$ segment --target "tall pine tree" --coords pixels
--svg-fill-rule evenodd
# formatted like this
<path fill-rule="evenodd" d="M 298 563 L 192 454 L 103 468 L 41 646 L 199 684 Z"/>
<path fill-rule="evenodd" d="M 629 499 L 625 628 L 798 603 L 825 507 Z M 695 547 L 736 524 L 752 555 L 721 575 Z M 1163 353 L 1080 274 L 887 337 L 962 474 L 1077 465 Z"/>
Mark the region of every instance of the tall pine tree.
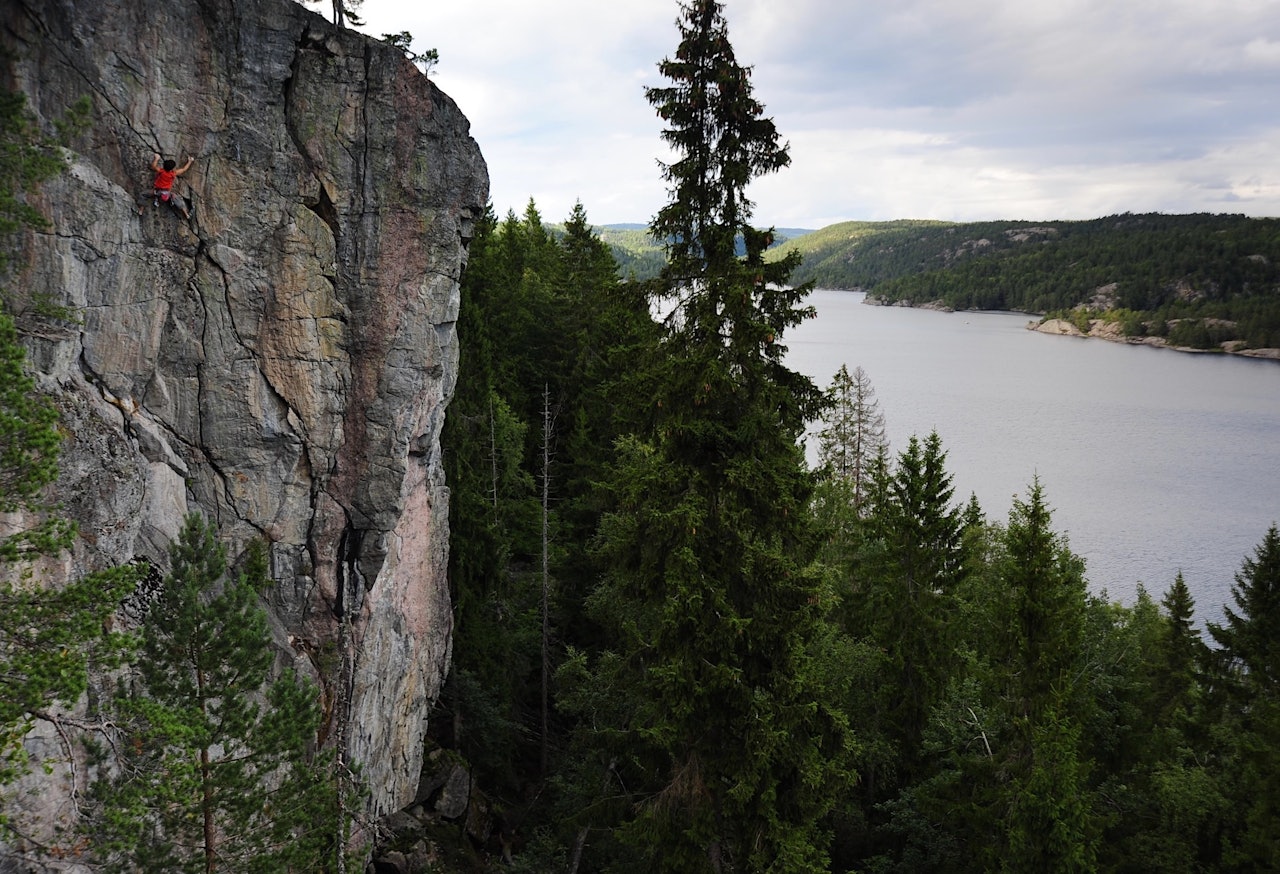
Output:
<path fill-rule="evenodd" d="M 643 871 L 811 871 L 826 865 L 824 818 L 848 780 L 852 742 L 840 704 L 841 673 L 829 669 L 831 592 L 811 561 L 817 544 L 807 510 L 811 486 L 799 442 L 805 424 L 820 409 L 821 395 L 809 380 L 783 365 L 782 333 L 809 313 L 800 304 L 807 289 L 787 285 L 796 258 L 764 263 L 771 232 L 752 229 L 745 188 L 752 179 L 788 164 L 787 150 L 752 94 L 749 71 L 734 58 L 720 2 L 692 0 L 681 7 L 679 48 L 658 67 L 671 84 L 646 93 L 668 126 L 662 136 L 678 155 L 664 170 L 672 198 L 651 224 L 654 236 L 668 244 L 661 291 L 673 305 L 649 381 L 650 427 L 624 444 L 612 481 L 616 509 L 604 519 L 599 540 L 606 575 L 593 597 L 596 614 L 611 634 L 615 651 L 599 659 L 588 683 L 614 693 L 612 706 L 597 708 L 595 739 L 628 801 L 616 834 L 629 846 L 627 865 Z"/>

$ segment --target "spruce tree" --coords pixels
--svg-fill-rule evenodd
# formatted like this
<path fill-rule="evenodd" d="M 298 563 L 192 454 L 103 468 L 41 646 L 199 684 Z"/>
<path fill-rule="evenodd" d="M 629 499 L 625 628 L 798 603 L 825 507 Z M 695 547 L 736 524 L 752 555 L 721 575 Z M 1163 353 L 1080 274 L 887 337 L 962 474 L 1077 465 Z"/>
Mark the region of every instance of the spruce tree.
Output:
<path fill-rule="evenodd" d="M 584 545 L 597 527 L 601 503 L 597 487 L 617 436 L 641 418 L 640 406 L 625 399 L 642 343 L 650 343 L 657 329 L 639 287 L 619 284 L 613 255 L 591 228 L 581 205 L 576 206 L 559 237 L 545 227 L 533 201 L 519 217 L 512 211 L 500 223 L 489 210 L 478 224 L 461 285 L 459 379 L 442 440 L 447 477 L 452 488 L 450 571 L 455 607 L 454 659 L 433 736 L 463 753 L 489 793 L 515 802 L 530 780 L 532 721 L 542 703 L 528 693 L 539 688 L 541 585 L 527 570 L 539 558 L 542 511 L 535 497 L 535 479 L 550 473 L 547 511 L 550 569 L 548 659 L 557 660 L 562 641 L 588 638 L 593 627 L 582 619 L 582 604 L 593 577 Z M 546 472 L 541 459 L 545 403 L 557 408 L 555 446 Z"/>
<path fill-rule="evenodd" d="M 1084 729 L 1092 714 L 1084 656 L 1087 602 L 1083 565 L 1051 527 L 1052 516 L 1039 482 L 1035 480 L 1026 499 L 1015 499 L 1004 530 L 991 532 L 1000 541 L 988 551 L 991 567 L 967 580 L 968 650 L 959 651 L 965 665 L 936 704 L 925 740 L 935 758 L 934 767 L 884 807 L 893 815 L 886 831 L 902 842 L 887 855 L 899 863 L 884 870 L 1087 872 L 1097 870 L 1098 824 L 1093 813 L 1090 777 L 1091 761 L 1084 748 Z"/>
<path fill-rule="evenodd" d="M 518 541 L 527 552 L 533 518 L 530 512 L 534 484 L 526 458 L 528 424 L 512 407 L 511 396 L 525 406 L 516 378 L 521 367 L 534 366 L 521 358 L 533 344 L 523 330 L 535 319 L 517 299 L 524 260 L 521 224 L 512 212 L 502 227 L 490 208 L 477 222 L 461 284 L 458 324 L 459 374 L 442 435 L 443 461 L 451 491 L 449 572 L 454 608 L 454 642 L 451 669 L 442 694 L 440 718 L 433 719 L 433 737 L 459 750 L 469 760 L 477 777 L 491 793 L 505 794 L 521 784 L 518 766 L 525 742 L 520 710 L 528 701 L 536 645 L 532 593 L 520 587 L 510 565 Z"/>
<path fill-rule="evenodd" d="M 560 244 L 568 319 L 566 330 L 572 338 L 576 355 L 569 378 L 565 380 L 562 451 L 559 461 L 562 498 L 557 511 L 564 550 L 558 563 L 563 595 L 560 607 L 570 639 L 581 643 L 590 625 L 581 619 L 582 603 L 596 578 L 588 545 L 606 503 L 599 484 L 605 479 L 605 468 L 615 460 L 614 448 L 620 435 L 633 433 L 648 419 L 646 405 L 637 398 L 636 383 L 643 383 L 641 362 L 653 350 L 659 329 L 650 312 L 647 290 L 642 284 L 620 282 L 614 254 L 588 224 L 585 210 L 578 203 L 567 221 Z"/>
<path fill-rule="evenodd" d="M 267 583 L 266 552 L 260 543 L 250 548 L 243 574 L 228 579 L 224 552 L 213 527 L 192 513 L 171 549 L 172 568 L 145 622 L 136 688 L 125 687 L 116 705 L 122 733 L 115 745 L 119 768 L 95 785 L 95 809 L 86 826 L 94 853 L 104 870 L 172 872 L 306 872 L 326 870 L 335 860 L 334 821 L 338 789 L 311 754 L 321 718 L 318 691 L 289 672 L 271 682 L 273 655 L 260 594 Z"/>
<path fill-rule="evenodd" d="M 1280 691 L 1280 531 L 1273 523 L 1251 557 L 1246 558 L 1231 590 L 1235 609 L 1224 605 L 1225 624 L 1207 623 L 1210 633 L 1246 685 L 1261 693 L 1273 695 Z"/>
<path fill-rule="evenodd" d="M 1194 623 L 1194 601 L 1180 572 L 1157 607 L 1141 587 L 1132 610 L 1112 605 L 1108 611 L 1122 617 L 1103 642 L 1111 651 L 1095 654 L 1090 663 L 1099 665 L 1092 681 L 1104 689 L 1104 704 L 1090 729 L 1097 733 L 1092 742 L 1100 780 L 1098 794 L 1115 813 L 1108 820 L 1099 861 L 1114 860 L 1116 869 L 1167 872 L 1206 870 L 1215 854 L 1216 837 L 1225 821 L 1222 794 L 1212 766 L 1220 745 L 1206 736 L 1201 680 L 1209 653 Z"/>
<path fill-rule="evenodd" d="M 870 488 L 865 510 L 864 543 L 854 570 L 856 591 L 851 596 L 857 629 L 887 654 L 889 675 L 885 679 L 887 729 L 897 743 L 900 758 L 907 771 L 920 754 L 920 744 L 930 710 L 954 668 L 956 594 L 965 574 L 963 509 L 953 502 L 954 490 L 939 436 L 934 431 L 923 442 L 913 435 L 884 484 Z"/>
<path fill-rule="evenodd" d="M 1185 719 L 1191 715 L 1198 684 L 1198 675 L 1205 665 L 1208 653 L 1194 622 L 1194 601 L 1180 571 L 1161 602 L 1166 615 L 1166 625 L 1160 639 L 1152 686 L 1161 724 L 1171 719 Z"/>
<path fill-rule="evenodd" d="M 806 421 L 820 410 L 821 394 L 808 379 L 785 368 L 781 334 L 808 314 L 799 304 L 807 289 L 787 285 L 795 258 L 766 264 L 762 256 L 772 234 L 749 226 L 748 181 L 787 165 L 787 150 L 752 95 L 749 72 L 735 60 L 720 2 L 695 0 L 681 6 L 679 48 L 658 67 L 673 84 L 646 93 L 668 126 L 662 135 L 679 157 L 664 168 L 672 198 L 652 223 L 652 233 L 668 245 L 661 293 L 674 304 L 648 378 L 650 425 L 623 443 L 611 482 L 614 508 L 601 525 L 599 554 L 606 571 L 591 601 L 613 644 L 589 674 L 592 734 L 612 792 L 626 793 L 616 833 L 628 849 L 619 867 L 648 871 L 812 871 L 826 865 L 824 818 L 849 780 L 852 742 L 841 707 L 841 672 L 830 670 L 832 594 L 812 561 L 817 543 L 807 510 L 812 487 L 799 442 Z"/>
<path fill-rule="evenodd" d="M 1051 514 L 1038 479 L 1025 500 L 1016 499 L 1010 513 L 1000 577 L 1006 592 L 1001 706 L 1012 731 L 1004 752 L 1004 783 L 1001 803 L 1005 840 L 1002 871 L 1093 871 L 1096 854 L 1096 824 L 1091 820 L 1087 786 L 1088 763 L 1080 747 L 1081 723 L 1088 717 L 1090 701 L 1082 680 L 1086 588 L 1082 563 L 1051 528 Z"/>
<path fill-rule="evenodd" d="M 1224 861 L 1235 870 L 1275 870 L 1280 867 L 1280 531 L 1273 523 L 1251 557 L 1246 558 L 1231 590 L 1235 609 L 1224 605 L 1225 624 L 1207 623 L 1211 635 L 1221 648 L 1219 657 L 1224 669 L 1228 698 L 1219 735 L 1231 744 L 1227 755 L 1223 757 L 1224 787 L 1239 817 L 1224 837 Z"/>

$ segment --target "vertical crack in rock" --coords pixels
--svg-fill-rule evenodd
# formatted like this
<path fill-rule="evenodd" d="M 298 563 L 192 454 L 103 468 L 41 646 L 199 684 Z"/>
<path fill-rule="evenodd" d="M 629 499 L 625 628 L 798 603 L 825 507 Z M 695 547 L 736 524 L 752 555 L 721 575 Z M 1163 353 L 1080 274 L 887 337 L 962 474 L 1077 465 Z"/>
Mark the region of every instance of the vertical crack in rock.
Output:
<path fill-rule="evenodd" d="M 350 618 L 359 616 L 363 600 L 362 596 L 366 587 L 360 568 L 360 555 L 364 532 L 348 524 L 342 533 L 338 548 L 339 560 L 337 569 L 339 585 L 339 597 L 335 612 L 339 618 Z"/>
<path fill-rule="evenodd" d="M 318 194 L 314 202 L 308 201 L 303 204 L 313 211 L 330 229 L 336 242 L 340 239 L 340 225 L 336 207 L 324 185 L 319 185 Z"/>

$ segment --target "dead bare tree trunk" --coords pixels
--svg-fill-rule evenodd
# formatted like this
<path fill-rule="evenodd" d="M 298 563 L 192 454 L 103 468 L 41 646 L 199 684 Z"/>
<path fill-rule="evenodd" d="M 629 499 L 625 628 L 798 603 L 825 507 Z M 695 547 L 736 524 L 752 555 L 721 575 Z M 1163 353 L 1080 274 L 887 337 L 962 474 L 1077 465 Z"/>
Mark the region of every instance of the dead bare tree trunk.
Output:
<path fill-rule="evenodd" d="M 540 755 L 541 775 L 545 780 L 549 769 L 549 714 L 550 636 L 549 603 L 550 578 L 549 571 L 549 495 L 551 444 L 554 422 L 549 397 L 549 386 L 544 382 L 544 402 L 542 454 L 542 565 L 541 620 L 541 740 Z"/>
<path fill-rule="evenodd" d="M 489 425 L 490 447 L 491 479 L 491 505 L 496 519 L 498 504 L 499 485 L 498 480 L 498 449 L 496 439 L 496 433 L 495 414 L 492 393 L 489 398 Z"/>

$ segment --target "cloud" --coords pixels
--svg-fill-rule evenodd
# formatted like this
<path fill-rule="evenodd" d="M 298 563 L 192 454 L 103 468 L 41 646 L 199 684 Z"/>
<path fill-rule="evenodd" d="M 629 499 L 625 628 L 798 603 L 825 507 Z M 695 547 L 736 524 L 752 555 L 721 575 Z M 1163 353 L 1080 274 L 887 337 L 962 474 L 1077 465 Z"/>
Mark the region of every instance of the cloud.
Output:
<path fill-rule="evenodd" d="M 1235 211 L 1258 215 L 1280 215 L 1280 172 L 1276 120 L 1280 77 L 1280 5 L 1270 0 L 1057 0 L 1053 4 L 1018 0 L 899 0 L 891 4 L 854 0 L 724 0 L 729 29 L 739 62 L 752 67 L 755 92 L 792 148 L 793 166 L 752 186 L 761 223 L 808 227 L 853 218 L 1082 218 L 1122 211 Z M 404 0 L 367 0 L 368 32 L 412 31 L 418 48 L 437 47 L 441 56 L 434 80 L 462 106 L 491 168 L 495 208 L 520 210 L 532 195 L 546 217 L 558 221 L 580 198 L 594 222 L 646 221 L 667 198 L 655 161 L 662 152 L 659 122 L 643 98 L 643 86 L 661 84 L 655 65 L 677 45 L 677 3 L 653 0 L 639 2 L 475 0 L 465 4 L 421 4 Z"/>

